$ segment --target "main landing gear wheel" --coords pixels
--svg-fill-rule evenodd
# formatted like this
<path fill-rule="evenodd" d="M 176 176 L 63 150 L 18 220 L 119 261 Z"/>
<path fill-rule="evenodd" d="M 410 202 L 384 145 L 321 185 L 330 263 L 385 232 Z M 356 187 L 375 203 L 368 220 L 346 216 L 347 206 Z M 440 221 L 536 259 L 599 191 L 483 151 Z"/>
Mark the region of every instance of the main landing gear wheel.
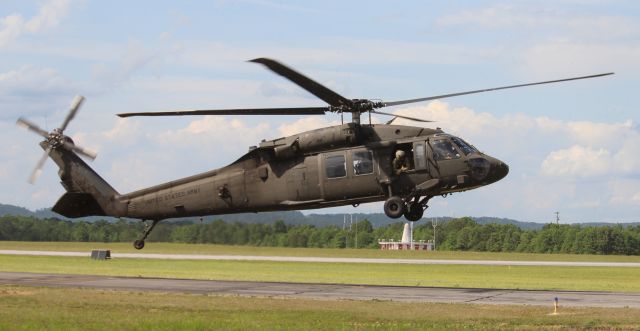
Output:
<path fill-rule="evenodd" d="M 138 250 L 143 249 L 145 245 L 145 241 L 143 240 L 135 240 L 133 244 L 134 248 Z"/>
<path fill-rule="evenodd" d="M 400 217 L 404 214 L 405 210 L 405 204 L 402 198 L 396 196 L 392 196 L 385 201 L 384 207 L 384 211 L 387 216 L 391 218 L 396 219 Z"/>
<path fill-rule="evenodd" d="M 406 211 L 404 212 L 404 216 L 408 221 L 415 222 L 421 219 L 423 215 L 424 211 L 421 204 L 417 202 L 409 202 L 406 207 Z"/>

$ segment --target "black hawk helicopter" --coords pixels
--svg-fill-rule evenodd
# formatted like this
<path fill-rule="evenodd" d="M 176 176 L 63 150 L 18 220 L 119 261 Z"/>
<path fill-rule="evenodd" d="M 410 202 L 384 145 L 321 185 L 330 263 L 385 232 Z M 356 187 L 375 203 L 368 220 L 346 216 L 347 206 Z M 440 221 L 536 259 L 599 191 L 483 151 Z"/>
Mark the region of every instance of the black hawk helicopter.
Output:
<path fill-rule="evenodd" d="M 96 154 L 75 144 L 64 132 L 85 98 L 76 97 L 66 118 L 60 127 L 49 133 L 22 117 L 16 122 L 46 139 L 39 144 L 45 151 L 29 180 L 34 183 L 48 157 L 58 164 L 61 183 L 67 192 L 57 201 L 52 210 L 66 217 L 102 216 L 125 217 L 151 221 L 140 238 L 134 242 L 135 249 L 142 249 L 148 235 L 159 221 L 172 218 L 235 213 L 309 209 L 384 201 L 384 214 L 393 219 L 403 217 L 410 221 L 421 220 L 430 198 L 472 189 L 493 183 L 505 177 L 510 169 L 505 163 L 480 151 L 462 139 L 438 129 L 390 124 L 398 117 L 420 122 L 431 122 L 422 119 L 382 112 L 381 108 L 477 93 L 605 76 L 609 73 L 485 89 L 390 102 L 365 99 L 348 99 L 298 72 L 272 59 L 260 58 L 249 61 L 261 64 L 306 90 L 327 103 L 326 107 L 201 110 L 158 112 L 124 113 L 117 116 L 254 115 L 323 115 L 331 112 L 351 115 L 351 122 L 262 142 L 228 166 L 125 194 L 120 194 L 84 162 L 78 155 L 94 159 Z M 389 115 L 394 118 L 385 124 L 371 124 L 371 114 Z M 369 124 L 361 124 L 361 115 L 369 114 Z"/>

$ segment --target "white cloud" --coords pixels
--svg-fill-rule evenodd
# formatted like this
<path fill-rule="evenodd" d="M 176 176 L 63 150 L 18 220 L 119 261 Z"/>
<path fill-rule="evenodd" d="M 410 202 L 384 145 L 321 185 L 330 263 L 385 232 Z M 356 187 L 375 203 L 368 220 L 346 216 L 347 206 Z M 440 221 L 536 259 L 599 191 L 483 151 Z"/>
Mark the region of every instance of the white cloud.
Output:
<path fill-rule="evenodd" d="M 18 37 L 21 33 L 23 28 L 24 23 L 22 17 L 16 14 L 13 14 L 0 19 L 0 25 L 3 27 L 0 31 L 0 47 L 4 46 L 14 39 Z"/>
<path fill-rule="evenodd" d="M 540 33 L 547 29 L 553 30 L 556 34 L 586 37 L 596 37 L 605 39 L 620 38 L 637 35 L 640 30 L 640 24 L 635 20 L 629 17 L 620 15 L 616 16 L 603 14 L 586 14 L 579 12 L 559 9 L 549 6 L 542 6 L 527 4 L 499 4 L 487 7 L 463 11 L 455 14 L 443 16 L 436 20 L 436 24 L 443 27 L 452 26 L 462 26 L 469 29 L 485 28 L 492 29 L 509 29 L 509 31 L 531 29 Z"/>
<path fill-rule="evenodd" d="M 396 113 L 435 121 L 431 126 L 440 126 L 446 131 L 465 138 L 482 150 L 486 149 L 499 151 L 501 157 L 514 160 L 527 160 L 537 167 L 543 176 L 564 176 L 568 178 L 582 178 L 609 175 L 626 176 L 640 173 L 640 133 L 631 120 L 620 123 L 604 123 L 585 121 L 568 122 L 551 119 L 547 117 L 534 117 L 522 114 L 508 115 L 499 117 L 486 113 L 478 113 L 469 108 L 461 107 L 452 109 L 449 104 L 436 100 L 424 106 L 417 106 L 400 109 Z M 397 123 L 417 126 L 416 122 L 398 119 Z M 529 174 L 535 177 L 537 170 Z"/>
<path fill-rule="evenodd" d="M 41 6 L 37 14 L 26 22 L 20 14 L 12 14 L 0 19 L 0 48 L 5 46 L 25 32 L 34 34 L 50 28 L 56 27 L 67 14 L 71 3 L 71 0 L 51 0 Z"/>
<path fill-rule="evenodd" d="M 613 43 L 609 42 L 595 43 L 581 41 L 550 40 L 539 42 L 530 47 L 522 49 L 519 63 L 523 71 L 535 77 L 548 77 L 559 74 L 572 75 L 579 73 L 601 73 L 614 71 L 620 74 L 632 74 L 640 71 L 640 62 L 636 60 L 640 57 L 640 45 L 636 43 Z"/>
<path fill-rule="evenodd" d="M 169 146 L 177 153 L 193 153 L 195 150 L 198 154 L 193 157 L 200 157 L 202 161 L 215 159 L 218 163 L 221 161 L 230 161 L 241 156 L 247 151 L 249 146 L 255 145 L 268 134 L 270 126 L 265 123 L 259 123 L 255 125 L 248 125 L 243 121 L 236 119 L 228 120 L 224 117 L 210 116 L 205 116 L 200 119 L 192 121 L 185 127 L 175 130 L 169 130 L 156 134 L 151 134 L 150 139 L 160 144 L 164 147 Z M 222 159 L 220 155 L 226 155 Z"/>
<path fill-rule="evenodd" d="M 633 121 L 629 120 L 622 123 L 597 123 L 585 121 L 575 122 L 569 122 L 566 126 L 570 134 L 575 141 L 595 146 L 609 146 L 613 144 L 619 143 L 625 139 L 634 132 L 634 126 Z"/>
<path fill-rule="evenodd" d="M 496 58 L 500 61 L 514 67 L 514 70 L 522 72 L 532 77 L 545 78 L 557 75 L 575 75 L 613 71 L 621 73 L 637 73 L 640 69 L 640 46 L 637 41 L 640 34 L 640 22 L 630 13 L 610 14 L 608 4 L 599 4 L 587 10 L 580 10 L 575 7 L 559 5 L 545 5 L 526 3 L 512 3 L 492 5 L 465 10 L 438 18 L 434 24 L 450 33 L 457 28 L 464 29 L 475 35 L 484 36 L 491 33 L 496 38 L 508 44 L 509 48 L 502 48 L 499 43 L 495 46 L 501 48 L 501 53 Z"/>
<path fill-rule="evenodd" d="M 4 96 L 37 94 L 57 92 L 67 90 L 63 87 L 70 83 L 55 70 L 51 68 L 47 68 L 30 66 L 23 66 L 21 68 L 2 73 L 0 73 L 0 95 Z"/>
<path fill-rule="evenodd" d="M 1 73 L 0 74 L 0 106 L 3 110 L 0 115 L 0 119 L 8 118 L 14 120 L 19 116 L 36 116 L 52 115 L 54 112 L 68 109 L 68 103 L 70 98 L 77 92 L 78 88 L 76 84 L 63 76 L 56 70 L 51 68 L 45 67 L 27 66 Z"/>
<path fill-rule="evenodd" d="M 602 148 L 596 149 L 576 145 L 567 149 L 563 149 L 551 152 L 541 165 L 541 170 L 542 174 L 552 176 L 588 177 L 605 175 L 612 169 L 611 165 L 612 161 L 611 153 L 607 150 Z"/>
<path fill-rule="evenodd" d="M 291 123 L 284 123 L 277 128 L 282 136 L 288 136 L 296 134 L 307 131 L 313 130 L 324 127 L 335 125 L 339 125 L 341 123 L 337 121 L 328 121 L 325 116 L 310 116 L 295 121 Z"/>
<path fill-rule="evenodd" d="M 132 119 L 118 118 L 114 127 L 110 130 L 103 133 L 104 137 L 109 140 L 121 143 L 126 142 L 132 140 L 136 138 L 138 132 L 140 132 L 140 122 Z"/>
<path fill-rule="evenodd" d="M 607 187 L 610 193 L 609 198 L 609 203 L 615 206 L 630 205 L 634 205 L 640 207 L 640 180 L 634 179 L 622 179 L 610 181 Z"/>
<path fill-rule="evenodd" d="M 103 88 L 112 88 L 126 82 L 136 73 L 155 61 L 161 61 L 163 57 L 167 56 L 172 50 L 163 48 L 151 48 L 145 47 L 142 43 L 138 42 L 130 41 L 125 48 L 117 61 L 109 64 L 102 62 L 94 66 L 93 70 L 93 74 L 96 80 L 100 82 Z"/>
<path fill-rule="evenodd" d="M 624 176 L 638 174 L 640 167 L 640 134 L 631 120 L 621 123 L 568 122 L 564 125 L 564 129 L 559 132 L 566 132 L 567 140 L 577 144 L 571 147 L 552 151 L 541 164 L 541 172 L 546 175 L 555 176 L 585 177 L 609 175 Z"/>

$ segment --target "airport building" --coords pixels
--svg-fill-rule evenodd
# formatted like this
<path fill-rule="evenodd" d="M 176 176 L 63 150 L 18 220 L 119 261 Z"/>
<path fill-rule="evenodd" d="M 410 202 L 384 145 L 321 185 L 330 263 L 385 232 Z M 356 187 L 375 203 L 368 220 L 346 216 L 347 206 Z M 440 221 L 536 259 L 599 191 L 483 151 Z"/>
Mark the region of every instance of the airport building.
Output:
<path fill-rule="evenodd" d="M 417 242 L 413 242 L 412 237 L 412 232 L 409 223 L 405 223 L 404 229 L 401 241 L 395 241 L 392 239 L 387 240 L 383 239 L 379 239 L 380 250 L 416 250 L 431 251 L 434 249 L 434 245 L 431 240 L 427 241 L 421 240 Z"/>

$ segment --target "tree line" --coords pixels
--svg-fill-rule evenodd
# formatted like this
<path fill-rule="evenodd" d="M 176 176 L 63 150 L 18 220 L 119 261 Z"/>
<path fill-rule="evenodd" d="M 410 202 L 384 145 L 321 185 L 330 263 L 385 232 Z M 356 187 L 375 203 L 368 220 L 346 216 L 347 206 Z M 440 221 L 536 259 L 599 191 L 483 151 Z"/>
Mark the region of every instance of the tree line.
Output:
<path fill-rule="evenodd" d="M 470 251 L 596 254 L 640 255 L 640 226 L 622 226 L 618 225 L 602 226 L 548 224 L 538 230 L 523 230 L 512 224 L 478 224 L 472 218 L 464 217 L 441 223 L 435 229 L 436 249 Z M 292 247 L 343 248 L 377 248 L 379 239 L 400 239 L 404 224 L 399 222 L 376 228 L 366 219 L 354 223 L 345 228 L 332 225 L 321 227 L 310 225 L 289 225 L 280 220 L 270 224 L 231 223 L 220 220 L 205 223 L 195 222 L 160 222 L 149 237 L 148 241 L 163 242 Z M 134 240 L 143 232 L 144 226 L 141 222 L 122 220 L 115 222 L 100 221 L 94 222 L 43 219 L 21 216 L 2 216 L 0 220 L 0 240 L 25 241 L 118 242 L 129 242 Z M 434 239 L 434 227 L 430 221 L 414 226 L 413 241 Z"/>

